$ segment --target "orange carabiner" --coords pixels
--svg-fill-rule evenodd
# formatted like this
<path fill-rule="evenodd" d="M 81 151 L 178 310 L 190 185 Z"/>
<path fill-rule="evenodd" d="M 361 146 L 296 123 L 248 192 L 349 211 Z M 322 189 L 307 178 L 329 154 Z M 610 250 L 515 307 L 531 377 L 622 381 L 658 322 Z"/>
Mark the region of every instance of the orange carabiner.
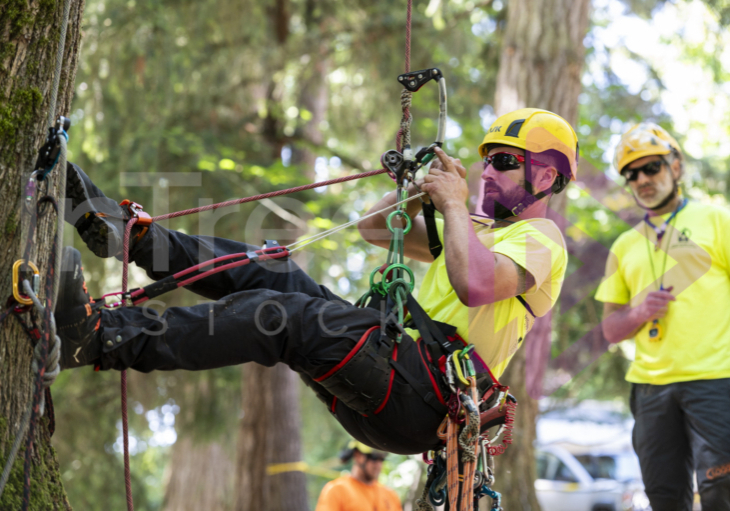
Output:
<path fill-rule="evenodd" d="M 32 305 L 33 303 L 32 298 L 20 293 L 20 280 L 19 276 L 20 272 L 20 267 L 25 263 L 33 272 L 33 284 L 37 283 L 39 279 L 39 271 L 35 264 L 31 262 L 27 262 L 23 259 L 19 259 L 13 264 L 12 271 L 12 290 L 14 299 L 19 303 L 23 305 Z M 33 286 L 37 288 L 37 285 Z"/>

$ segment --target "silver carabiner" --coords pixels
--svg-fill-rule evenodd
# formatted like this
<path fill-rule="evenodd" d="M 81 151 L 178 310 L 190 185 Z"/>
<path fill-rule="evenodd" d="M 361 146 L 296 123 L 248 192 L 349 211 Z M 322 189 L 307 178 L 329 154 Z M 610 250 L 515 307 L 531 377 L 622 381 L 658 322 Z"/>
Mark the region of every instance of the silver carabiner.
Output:
<path fill-rule="evenodd" d="M 446 368 L 446 375 L 447 383 L 450 389 L 453 394 L 457 394 L 457 390 L 455 384 L 452 364 L 453 362 L 453 353 L 447 357 L 445 366 Z"/>

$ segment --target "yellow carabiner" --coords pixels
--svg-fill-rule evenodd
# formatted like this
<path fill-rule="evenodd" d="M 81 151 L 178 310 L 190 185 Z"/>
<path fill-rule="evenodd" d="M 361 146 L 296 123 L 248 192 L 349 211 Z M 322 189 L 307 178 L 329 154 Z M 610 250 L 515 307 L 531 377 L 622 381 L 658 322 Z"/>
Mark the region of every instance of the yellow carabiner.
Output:
<path fill-rule="evenodd" d="M 21 266 L 26 263 L 24 259 L 19 259 L 13 264 L 12 271 L 12 286 L 13 296 L 17 302 L 23 305 L 32 305 L 33 303 L 32 299 L 21 293 L 19 288 L 20 282 L 19 275 Z M 29 266 L 33 272 L 34 280 L 39 278 L 39 271 L 35 264 L 31 262 L 27 262 L 27 266 Z"/>
<path fill-rule="evenodd" d="M 469 381 L 465 378 L 461 368 L 461 364 L 459 359 L 460 353 L 461 355 L 462 350 L 458 350 L 453 353 L 453 364 L 456 370 L 457 376 L 460 382 L 468 388 L 469 386 Z"/>
<path fill-rule="evenodd" d="M 502 395 L 500 399 L 499 400 L 499 411 L 501 412 L 506 402 L 508 397 L 508 393 L 506 391 L 502 391 Z"/>

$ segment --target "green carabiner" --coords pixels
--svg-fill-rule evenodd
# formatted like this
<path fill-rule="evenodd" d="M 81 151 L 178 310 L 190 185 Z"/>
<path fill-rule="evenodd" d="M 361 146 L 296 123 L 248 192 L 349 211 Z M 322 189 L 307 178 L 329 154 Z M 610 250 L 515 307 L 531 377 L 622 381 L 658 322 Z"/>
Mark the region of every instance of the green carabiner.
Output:
<path fill-rule="evenodd" d="M 386 222 L 387 227 L 391 233 L 395 233 L 395 228 L 391 224 L 391 220 L 394 216 L 398 216 L 406 219 L 406 225 L 403 229 L 403 235 L 408 234 L 412 226 L 412 222 L 410 217 L 405 211 L 399 210 L 394 211 L 387 217 Z"/>
<path fill-rule="evenodd" d="M 380 268 L 376 268 L 371 272 L 370 279 L 370 286 L 371 290 L 383 296 L 387 296 L 387 291 L 383 288 L 383 284 L 382 280 L 376 283 L 374 279 L 376 274 L 379 273 Z"/>
<path fill-rule="evenodd" d="M 384 278 L 392 271 L 398 269 L 405 270 L 409 277 L 411 281 L 407 282 L 403 279 L 396 279 L 390 282 L 386 281 L 381 281 L 380 284 L 385 294 L 389 294 L 388 293 L 393 284 L 397 282 L 402 282 L 409 286 L 409 292 L 412 292 L 415 286 L 415 280 L 413 272 L 407 265 L 400 263 L 394 263 L 387 267 L 383 272 Z M 372 275 L 371 280 L 372 282 Z"/>

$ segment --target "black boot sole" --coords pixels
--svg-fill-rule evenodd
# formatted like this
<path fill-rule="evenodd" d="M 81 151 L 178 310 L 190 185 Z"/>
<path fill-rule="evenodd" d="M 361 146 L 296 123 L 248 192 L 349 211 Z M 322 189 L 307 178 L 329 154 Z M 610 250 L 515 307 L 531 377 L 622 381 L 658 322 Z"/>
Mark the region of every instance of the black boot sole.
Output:
<path fill-rule="evenodd" d="M 91 196 L 82 176 L 77 171 L 70 163 L 67 175 L 67 196 L 71 199 L 75 220 L 71 220 L 77 229 L 81 237 L 91 251 L 96 255 L 102 258 L 106 258 L 120 254 L 123 247 L 123 231 L 125 223 L 123 217 L 123 209 L 114 201 L 104 196 Z"/>
<path fill-rule="evenodd" d="M 91 303 L 89 296 L 84 283 L 80 253 L 74 247 L 64 247 L 62 269 L 59 285 L 58 299 L 55 314 L 58 333 L 61 338 L 61 368 L 66 369 L 90 364 L 101 355 L 101 348 L 96 338 L 97 334 L 96 328 L 100 318 L 99 311 L 101 303 Z"/>

